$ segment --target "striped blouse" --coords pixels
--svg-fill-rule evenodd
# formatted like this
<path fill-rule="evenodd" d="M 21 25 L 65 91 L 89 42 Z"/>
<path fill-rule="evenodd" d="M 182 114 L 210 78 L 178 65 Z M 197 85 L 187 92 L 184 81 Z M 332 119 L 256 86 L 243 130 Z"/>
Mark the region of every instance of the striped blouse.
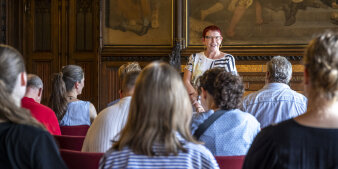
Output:
<path fill-rule="evenodd" d="M 135 169 L 133 168 L 142 169 L 180 169 L 219 169 L 218 165 L 213 155 L 204 146 L 188 142 L 179 137 L 178 137 L 181 143 L 185 143 L 183 147 L 188 151 L 185 153 L 180 151 L 177 156 L 173 155 L 165 156 L 157 155 L 153 156 L 141 155 L 133 153 L 132 150 L 127 147 L 124 148 L 120 151 L 118 151 L 111 149 L 105 153 L 100 162 L 100 169 L 119 169 L 124 168 Z M 153 151 L 157 154 L 162 154 L 165 150 L 163 145 L 153 145 Z"/>
<path fill-rule="evenodd" d="M 237 70 L 235 64 L 235 60 L 233 56 L 229 54 L 225 54 L 223 58 L 217 59 L 211 59 L 207 58 L 204 54 L 204 52 L 199 52 L 201 53 L 196 53 L 191 55 L 187 64 L 185 68 L 185 69 L 190 71 L 191 73 L 192 71 L 191 84 L 196 87 L 196 82 L 199 77 L 206 71 L 213 68 L 217 67 L 224 68 L 227 72 L 231 72 L 233 75 L 237 75 Z"/>

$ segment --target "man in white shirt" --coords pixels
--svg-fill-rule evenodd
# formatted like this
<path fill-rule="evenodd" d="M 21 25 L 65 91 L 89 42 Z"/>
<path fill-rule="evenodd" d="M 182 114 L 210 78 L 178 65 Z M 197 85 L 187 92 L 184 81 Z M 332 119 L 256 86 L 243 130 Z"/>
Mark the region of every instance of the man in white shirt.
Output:
<path fill-rule="evenodd" d="M 264 87 L 258 91 L 250 94 L 244 98 L 243 103 L 243 110 L 255 116 L 260 123 L 262 128 L 266 127 L 273 123 L 278 123 L 300 115 L 306 111 L 307 103 L 307 98 L 303 95 L 291 89 L 288 84 L 291 78 L 292 74 L 292 65 L 285 57 L 277 56 L 270 60 L 267 64 L 266 83 Z"/>
<path fill-rule="evenodd" d="M 88 131 L 82 148 L 82 152 L 106 152 L 112 145 L 112 141 L 118 139 L 118 135 L 125 125 L 128 117 L 130 103 L 131 101 L 131 97 L 134 91 L 135 82 L 138 75 L 139 75 L 140 71 L 132 71 L 127 73 L 123 80 L 122 85 L 122 97 L 119 102 L 112 106 L 108 107 L 100 112 L 90 127 Z"/>

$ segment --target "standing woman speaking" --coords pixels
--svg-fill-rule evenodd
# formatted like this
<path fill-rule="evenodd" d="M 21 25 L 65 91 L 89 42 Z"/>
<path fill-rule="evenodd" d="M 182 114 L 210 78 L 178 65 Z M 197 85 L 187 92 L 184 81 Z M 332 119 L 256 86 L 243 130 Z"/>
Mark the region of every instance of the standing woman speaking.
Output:
<path fill-rule="evenodd" d="M 224 68 L 227 72 L 231 72 L 232 74 L 237 75 L 237 70 L 235 65 L 235 61 L 234 57 L 230 54 L 225 53 L 220 50 L 222 43 L 223 37 L 222 37 L 220 28 L 214 25 L 212 25 L 207 27 L 203 30 L 202 39 L 205 49 L 203 52 L 197 53 L 191 55 L 187 64 L 185 68 L 183 80 L 189 95 L 192 103 L 197 112 L 204 112 L 204 110 L 198 101 L 198 95 L 196 91 L 197 86 L 196 81 L 205 71 L 215 67 L 219 67 Z"/>

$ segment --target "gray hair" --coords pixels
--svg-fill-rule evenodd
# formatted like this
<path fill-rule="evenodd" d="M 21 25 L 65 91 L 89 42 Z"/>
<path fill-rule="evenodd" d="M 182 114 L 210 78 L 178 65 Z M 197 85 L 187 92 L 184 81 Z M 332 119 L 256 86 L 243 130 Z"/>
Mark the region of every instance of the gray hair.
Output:
<path fill-rule="evenodd" d="M 284 57 L 280 56 L 275 56 L 268 62 L 267 63 L 267 72 L 271 73 L 270 74 L 269 78 L 268 76 L 269 82 L 275 82 L 288 84 L 292 76 L 292 66 L 290 62 Z"/>
<path fill-rule="evenodd" d="M 27 87 L 38 88 L 43 88 L 43 83 L 40 77 L 34 74 L 28 74 L 27 77 Z"/>

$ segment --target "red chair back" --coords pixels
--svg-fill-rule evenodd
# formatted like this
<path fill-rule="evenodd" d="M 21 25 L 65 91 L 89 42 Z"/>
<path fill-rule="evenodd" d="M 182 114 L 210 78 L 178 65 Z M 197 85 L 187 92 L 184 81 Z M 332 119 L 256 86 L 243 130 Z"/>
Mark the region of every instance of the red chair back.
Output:
<path fill-rule="evenodd" d="M 90 126 L 86 125 L 79 125 L 77 126 L 60 126 L 61 134 L 63 135 L 80 136 L 86 136 L 86 134 Z"/>
<path fill-rule="evenodd" d="M 215 156 L 216 159 L 219 165 L 220 169 L 242 169 L 242 167 L 244 160 L 245 156 L 244 155 L 242 156 Z"/>
<path fill-rule="evenodd" d="M 65 149 L 72 150 L 81 151 L 82 147 L 85 137 L 86 136 L 68 136 L 64 135 L 58 136 L 60 135 L 54 135 L 54 138 L 56 142 L 60 149 Z"/>
<path fill-rule="evenodd" d="M 70 169 L 98 169 L 99 165 L 99 162 L 104 153 L 91 153 L 76 151 L 61 149 L 60 148 L 60 152 L 61 156 L 68 167 Z"/>

